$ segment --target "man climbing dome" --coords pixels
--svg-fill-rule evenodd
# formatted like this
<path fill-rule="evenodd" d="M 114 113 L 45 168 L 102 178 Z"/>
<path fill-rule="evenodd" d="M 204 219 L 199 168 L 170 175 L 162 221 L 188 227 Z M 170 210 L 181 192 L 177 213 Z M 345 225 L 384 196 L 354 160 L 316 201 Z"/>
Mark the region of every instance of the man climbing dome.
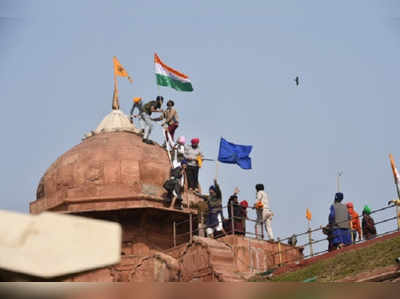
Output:
<path fill-rule="evenodd" d="M 341 203 L 344 197 L 343 193 L 339 192 L 335 194 L 334 204 L 330 205 L 329 223 L 332 228 L 332 235 L 333 237 L 332 244 L 335 249 L 344 247 L 343 246 L 351 245 L 350 222 L 351 219 L 346 206 Z"/>
<path fill-rule="evenodd" d="M 174 207 L 178 209 L 182 209 L 182 195 L 184 186 L 183 185 L 183 180 L 182 180 L 186 166 L 186 161 L 181 161 L 178 166 L 171 168 L 170 174 L 170 178 L 165 182 L 163 186 L 168 192 L 165 201 L 165 205 L 169 207 L 175 198 Z"/>
<path fill-rule="evenodd" d="M 163 103 L 163 97 L 161 96 L 157 96 L 156 100 L 154 101 L 147 102 L 147 103 L 143 105 L 143 113 L 141 113 L 141 117 L 144 123 L 144 129 L 143 142 L 149 144 L 154 144 L 154 142 L 149 139 L 152 129 L 154 120 L 159 120 L 159 118 L 153 119 L 151 117 L 152 113 L 155 112 L 164 112 L 161 108 Z"/>
<path fill-rule="evenodd" d="M 171 151 L 171 159 L 173 167 L 176 167 L 180 165 L 181 161 L 185 160 L 184 159 L 185 144 L 186 142 L 185 136 L 180 136 L 178 139 L 176 145 L 175 143 Z"/>
<path fill-rule="evenodd" d="M 181 207 L 182 200 L 181 196 L 184 190 L 184 182 L 185 178 L 184 174 L 186 169 L 187 163 L 184 159 L 184 153 L 185 137 L 180 135 L 177 142 L 174 146 L 171 152 L 171 163 L 172 165 L 171 170 L 170 177 L 164 184 L 164 188 L 168 191 L 167 196 L 165 203 L 169 207 L 173 201 L 173 198 L 176 197 L 174 205 L 179 208 Z"/>
<path fill-rule="evenodd" d="M 362 222 L 362 227 L 363 235 L 365 240 L 370 240 L 375 238 L 377 234 L 377 233 L 374 220 L 373 219 L 370 215 L 371 214 L 371 210 L 368 205 L 365 205 L 362 212 L 363 217 Z"/>
<path fill-rule="evenodd" d="M 269 199 L 264 189 L 264 184 L 256 184 L 255 188 L 256 190 L 256 202 L 254 206 L 256 210 L 257 215 L 256 228 L 256 234 L 258 239 L 263 239 L 263 225 L 265 225 L 265 229 L 267 233 L 270 240 L 274 240 L 271 224 L 273 215 L 274 215 L 270 207 L 269 203 Z"/>
<path fill-rule="evenodd" d="M 170 145 L 170 148 L 173 147 L 175 130 L 177 129 L 179 125 L 178 118 L 178 114 L 174 107 L 174 101 L 170 100 L 167 103 L 167 108 L 168 109 L 164 110 L 163 117 L 164 121 L 162 125 L 164 129 L 165 137 L 164 147 L 166 147 L 166 142 L 168 141 Z"/>
<path fill-rule="evenodd" d="M 143 113 L 143 102 L 141 97 L 135 97 L 133 100 L 133 105 L 130 111 L 130 120 L 133 125 L 133 118 L 139 118 L 139 124 L 140 122 L 139 128 L 141 132 L 141 134 L 143 134 L 145 125 L 144 122 L 143 118 L 141 114 Z M 138 114 L 134 115 L 134 111 L 136 107 L 138 110 Z"/>
<path fill-rule="evenodd" d="M 207 228 L 206 231 L 208 237 L 214 237 L 214 231 L 219 231 L 217 232 L 223 231 L 223 226 L 222 203 L 222 194 L 219 186 L 216 179 L 214 179 L 214 185 L 209 187 L 209 195 L 203 195 L 196 191 L 195 192 L 196 195 L 206 200 L 208 205 L 208 211 L 206 223 Z"/>
<path fill-rule="evenodd" d="M 354 210 L 354 206 L 353 203 L 350 202 L 346 204 L 346 205 L 349 214 L 351 218 L 351 223 L 350 221 L 352 240 L 354 244 L 357 240 L 357 232 L 358 234 L 358 240 L 361 241 L 362 239 L 362 234 L 361 230 L 360 219 L 358 213 Z"/>
<path fill-rule="evenodd" d="M 199 148 L 199 142 L 200 142 L 199 138 L 193 138 L 191 141 L 191 145 L 186 147 L 185 150 L 185 158 L 188 162 L 187 170 L 186 170 L 188 182 L 188 186 L 189 190 L 197 190 L 198 192 L 198 182 L 199 170 L 203 156 Z"/>

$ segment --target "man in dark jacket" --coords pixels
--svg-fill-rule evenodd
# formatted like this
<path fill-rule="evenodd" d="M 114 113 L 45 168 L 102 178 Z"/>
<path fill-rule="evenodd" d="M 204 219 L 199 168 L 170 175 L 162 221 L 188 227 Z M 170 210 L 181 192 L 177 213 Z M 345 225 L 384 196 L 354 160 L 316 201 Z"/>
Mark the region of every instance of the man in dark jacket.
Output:
<path fill-rule="evenodd" d="M 205 198 L 201 198 L 203 199 L 198 203 L 197 207 L 197 211 L 198 229 L 198 235 L 201 237 L 205 237 L 206 223 L 208 212 L 208 204 L 206 199 Z"/>
<path fill-rule="evenodd" d="M 330 206 L 329 223 L 332 227 L 333 233 L 333 238 L 332 243 L 335 248 L 340 248 L 346 245 L 349 245 L 353 242 L 351 241 L 350 222 L 351 218 L 348 212 L 346 205 L 341 203 L 344 197 L 343 193 L 339 192 L 335 194 L 335 199 L 334 204 Z"/>
<path fill-rule="evenodd" d="M 363 236 L 365 240 L 370 240 L 376 237 L 377 233 L 374 221 L 372 217 L 370 216 L 371 212 L 370 207 L 369 209 L 368 205 L 365 205 L 363 210 L 362 213 L 363 217 L 362 222 L 362 226 Z"/>
<path fill-rule="evenodd" d="M 202 196 L 199 192 L 195 192 L 195 194 L 207 200 L 208 206 L 208 211 L 206 224 L 207 226 L 206 232 L 208 237 L 214 237 L 214 231 L 222 231 L 223 229 L 222 201 L 222 194 L 219 186 L 216 179 L 214 181 L 214 185 L 210 186 L 209 191 L 209 196 L 203 195 Z"/>
<path fill-rule="evenodd" d="M 239 204 L 238 197 L 239 189 L 235 188 L 234 192 L 230 197 L 228 201 L 227 210 L 229 218 L 229 220 L 227 221 L 225 230 L 236 234 L 242 234 L 244 230 L 242 226 L 242 222 L 243 210 L 241 206 Z M 232 230 L 232 224 L 233 222 L 233 226 L 234 232 Z M 233 216 L 232 214 L 233 211 Z"/>
<path fill-rule="evenodd" d="M 178 209 L 182 209 L 182 195 L 184 186 L 182 184 L 182 177 L 184 173 L 186 166 L 186 162 L 182 161 L 177 167 L 173 168 L 171 168 L 170 173 L 170 178 L 165 182 L 163 186 L 167 191 L 167 197 L 165 201 L 165 206 L 170 206 L 172 202 L 174 197 L 176 197 L 176 200 L 174 204 L 174 207 Z"/>

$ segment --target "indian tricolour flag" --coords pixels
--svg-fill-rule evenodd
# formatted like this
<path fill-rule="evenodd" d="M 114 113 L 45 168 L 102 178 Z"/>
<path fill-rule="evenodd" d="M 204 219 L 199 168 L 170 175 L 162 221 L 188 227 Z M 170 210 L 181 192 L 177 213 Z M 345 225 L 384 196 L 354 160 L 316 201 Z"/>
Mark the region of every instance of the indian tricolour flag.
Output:
<path fill-rule="evenodd" d="M 188 76 L 164 64 L 160 59 L 156 53 L 154 57 L 155 67 L 155 71 L 157 84 L 163 86 L 169 86 L 179 91 L 193 91 L 193 88 L 191 82 L 188 77 Z"/>

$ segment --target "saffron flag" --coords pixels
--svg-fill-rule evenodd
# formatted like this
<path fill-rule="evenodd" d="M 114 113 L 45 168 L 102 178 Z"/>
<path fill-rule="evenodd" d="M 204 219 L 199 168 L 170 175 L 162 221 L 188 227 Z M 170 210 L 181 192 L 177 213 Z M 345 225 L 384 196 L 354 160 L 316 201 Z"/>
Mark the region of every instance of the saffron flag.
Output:
<path fill-rule="evenodd" d="M 309 209 L 307 207 L 306 212 L 306 217 L 308 221 L 311 221 L 312 217 L 312 215 Z"/>
<path fill-rule="evenodd" d="M 249 155 L 252 149 L 252 146 L 244 145 L 239 145 L 231 143 L 227 141 L 223 138 L 221 138 L 220 143 L 219 151 L 218 160 L 223 163 L 235 164 L 239 165 L 243 169 L 252 169 L 251 163 L 251 159 Z"/>
<path fill-rule="evenodd" d="M 395 165 L 393 157 L 390 153 L 389 156 L 392 170 L 393 171 L 394 179 L 394 180 L 396 187 L 398 195 L 399 200 L 400 198 L 400 179 L 399 174 Z"/>
<path fill-rule="evenodd" d="M 178 91 L 193 91 L 193 88 L 191 82 L 188 77 L 188 76 L 164 64 L 160 59 L 156 53 L 154 56 L 155 69 L 156 79 L 157 84 L 161 86 L 169 86 L 174 89 Z"/>
<path fill-rule="evenodd" d="M 117 57 L 114 56 L 113 58 L 114 68 L 114 76 L 118 77 L 127 77 L 130 83 L 133 83 L 133 81 L 131 77 L 130 77 L 125 69 L 120 63 L 117 58 Z"/>

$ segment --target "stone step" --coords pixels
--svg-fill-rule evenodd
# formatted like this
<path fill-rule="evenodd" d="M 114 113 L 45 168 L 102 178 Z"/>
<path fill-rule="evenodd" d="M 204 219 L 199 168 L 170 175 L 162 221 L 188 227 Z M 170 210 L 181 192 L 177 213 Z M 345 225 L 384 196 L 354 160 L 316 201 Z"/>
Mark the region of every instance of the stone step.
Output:
<path fill-rule="evenodd" d="M 234 272 L 216 272 L 219 276 L 224 282 L 241 282 L 245 281 L 240 275 Z"/>
<path fill-rule="evenodd" d="M 226 279 L 224 276 L 223 281 L 226 282 L 244 282 L 247 281 L 241 278 L 230 278 Z"/>
<path fill-rule="evenodd" d="M 196 241 L 203 244 L 209 248 L 224 249 L 230 249 L 230 247 L 225 244 L 224 243 L 211 238 L 208 238 L 195 236 L 193 239 L 196 243 Z"/>
<path fill-rule="evenodd" d="M 234 256 L 231 250 L 223 249 L 218 249 L 212 248 L 214 249 L 209 249 L 210 256 L 210 260 L 212 264 L 226 264 L 233 265 L 234 261 Z"/>
<path fill-rule="evenodd" d="M 218 264 L 220 265 L 213 265 L 213 268 L 214 272 L 219 273 L 224 273 L 226 274 L 231 273 L 235 273 L 236 269 L 233 265 L 226 264 L 224 265 Z"/>

